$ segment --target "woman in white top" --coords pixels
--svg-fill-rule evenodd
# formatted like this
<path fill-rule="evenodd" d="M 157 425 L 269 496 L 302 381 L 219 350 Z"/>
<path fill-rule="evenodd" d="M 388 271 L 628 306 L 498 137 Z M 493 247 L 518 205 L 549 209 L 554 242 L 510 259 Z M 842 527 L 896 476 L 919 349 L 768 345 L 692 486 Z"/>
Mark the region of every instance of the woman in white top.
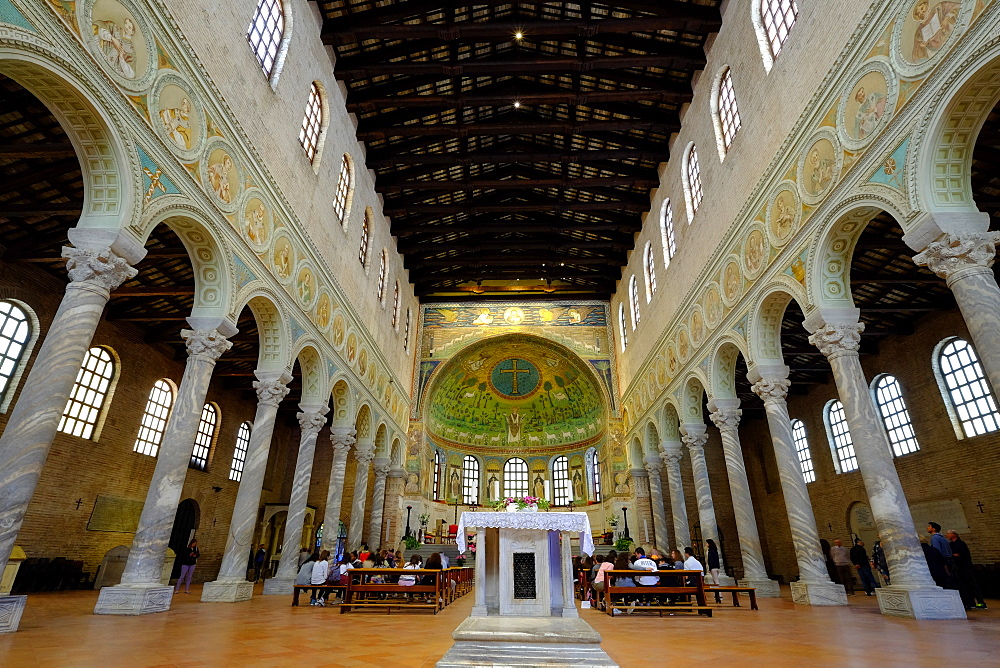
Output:
<path fill-rule="evenodd" d="M 310 583 L 313 585 L 325 585 L 329 574 L 329 564 L 328 560 L 330 555 L 328 550 L 323 550 L 319 556 L 319 560 L 314 563 Z M 322 588 L 319 586 L 315 586 L 312 595 L 310 605 L 324 607 L 325 602 L 322 596 Z"/>
<path fill-rule="evenodd" d="M 403 566 L 404 570 L 420 570 L 422 567 L 422 560 L 419 554 L 415 554 L 411 556 L 410 562 Z M 413 586 L 416 582 L 416 575 L 401 575 L 398 584 L 402 586 Z"/>

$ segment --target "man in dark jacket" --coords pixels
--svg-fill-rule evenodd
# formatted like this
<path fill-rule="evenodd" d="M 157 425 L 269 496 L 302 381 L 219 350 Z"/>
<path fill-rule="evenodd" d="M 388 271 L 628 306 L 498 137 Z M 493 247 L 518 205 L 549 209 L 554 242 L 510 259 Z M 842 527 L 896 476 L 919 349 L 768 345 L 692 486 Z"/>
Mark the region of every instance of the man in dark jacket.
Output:
<path fill-rule="evenodd" d="M 872 596 L 877 585 L 871 570 L 870 562 L 862 540 L 857 538 L 854 545 L 850 551 L 850 555 L 851 561 L 857 570 L 862 584 L 868 596 Z"/>
<path fill-rule="evenodd" d="M 976 579 L 970 551 L 967 545 L 954 530 L 949 530 L 944 534 L 950 543 L 957 580 L 960 594 L 966 609 L 987 609 L 983 596 Z"/>

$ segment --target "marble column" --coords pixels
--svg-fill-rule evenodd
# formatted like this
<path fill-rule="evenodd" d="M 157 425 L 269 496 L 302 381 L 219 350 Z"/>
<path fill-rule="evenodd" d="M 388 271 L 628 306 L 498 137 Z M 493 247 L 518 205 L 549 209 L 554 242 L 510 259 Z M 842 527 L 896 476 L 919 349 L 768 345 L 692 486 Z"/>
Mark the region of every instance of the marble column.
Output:
<path fill-rule="evenodd" d="M 474 603 L 470 617 L 488 617 L 486 586 L 486 570 L 487 566 L 486 549 L 487 541 L 485 528 L 477 526 L 476 543 L 476 552 L 478 557 L 474 561 Z"/>
<path fill-rule="evenodd" d="M 691 546 L 690 533 L 680 465 L 683 457 L 683 450 L 680 442 L 664 440 L 660 444 L 660 450 L 668 480 L 668 490 L 671 502 L 672 520 L 674 532 L 675 547 L 682 553 L 685 547 Z"/>
<path fill-rule="evenodd" d="M 335 555 L 337 547 L 347 458 L 352 445 L 356 442 L 355 436 L 357 432 L 352 428 L 333 428 L 330 434 L 330 439 L 333 450 L 333 454 L 326 506 L 323 521 L 322 549 Z"/>
<path fill-rule="evenodd" d="M 136 275 L 137 271 L 109 248 L 98 250 L 64 247 L 62 251 L 70 279 L 60 304 L 12 409 L 0 440 L 0 573 L 6 565 L 44 465 L 61 417 L 81 366 L 112 290 Z M 16 631 L 24 607 L 26 596 L 8 595 L 0 597 L 0 633 Z"/>
<path fill-rule="evenodd" d="M 969 331 L 984 371 L 995 391 L 1000 391 L 1000 291 L 992 267 L 996 254 L 996 245 L 1000 240 L 1000 232 L 984 232 L 959 235 L 946 234 L 939 240 L 928 245 L 926 249 L 912 258 L 918 266 L 926 266 L 938 276 L 945 279 L 948 286 L 952 291 Z"/>
<path fill-rule="evenodd" d="M 667 526 L 664 500 L 662 490 L 661 472 L 663 463 L 659 456 L 647 455 L 644 459 L 645 468 L 648 474 L 651 508 L 654 531 L 654 543 L 660 550 L 670 550 L 670 541 Z"/>
<path fill-rule="evenodd" d="M 790 381 L 784 378 L 761 378 L 753 384 L 752 389 L 762 399 L 764 403 L 794 549 L 799 571 L 799 580 L 791 583 L 792 598 L 796 604 L 822 606 L 847 605 L 846 593 L 843 586 L 832 582 L 827 570 L 809 494 L 801 469 L 794 443 L 793 430 L 787 409 L 786 398 Z"/>
<path fill-rule="evenodd" d="M 735 585 L 735 580 L 725 574 L 725 567 L 718 530 L 706 458 L 704 452 L 704 446 L 708 441 L 707 428 L 704 424 L 687 423 L 682 426 L 682 441 L 687 448 L 690 456 L 698 506 L 698 511 L 702 541 L 712 539 L 719 546 L 720 564 L 720 584 Z"/>
<path fill-rule="evenodd" d="M 138 615 L 166 611 L 170 606 L 173 588 L 160 582 L 167 548 L 191 458 L 192 450 L 215 365 L 220 356 L 233 346 L 217 329 L 186 330 L 180 333 L 186 343 L 188 359 L 159 449 L 153 474 L 120 584 L 102 588 L 95 609 L 96 614 Z"/>
<path fill-rule="evenodd" d="M 201 600 L 205 602 L 235 602 L 249 600 L 252 596 L 254 583 L 245 580 L 254 526 L 257 518 L 272 435 L 279 404 L 289 392 L 287 385 L 291 378 L 285 371 L 280 374 L 257 374 L 260 379 L 252 384 L 258 395 L 258 404 L 241 481 L 234 507 L 226 546 L 217 580 L 205 583 Z"/>
<path fill-rule="evenodd" d="M 724 453 L 743 565 L 743 578 L 739 581 L 741 586 L 754 587 L 758 596 L 780 598 L 779 583 L 768 578 L 763 558 L 760 540 L 738 429 L 742 414 L 738 400 L 733 400 L 731 406 L 723 406 L 724 400 L 715 400 L 715 409 L 710 415 L 713 424 L 719 429 Z"/>
<path fill-rule="evenodd" d="M 387 475 L 383 514 L 385 519 L 383 542 L 389 548 L 396 546 L 403 537 L 404 526 L 402 507 L 400 500 L 403 495 L 405 472 L 402 468 L 390 468 Z"/>
<path fill-rule="evenodd" d="M 362 541 L 368 484 L 369 470 L 374 457 L 374 445 L 370 443 L 359 444 L 355 451 L 355 456 L 357 464 L 351 514 L 346 549 L 351 551 L 359 549 Z"/>
<path fill-rule="evenodd" d="M 859 467 L 892 578 L 892 586 L 876 589 L 881 611 L 884 615 L 924 619 L 953 619 L 966 617 L 958 591 L 937 588 L 931 577 L 914 526 L 907 502 L 893 461 L 891 448 L 881 422 L 876 414 L 858 354 L 863 323 L 855 322 L 824 323 L 813 329 L 809 339 L 829 361 L 851 434 Z"/>
<path fill-rule="evenodd" d="M 572 567 L 572 559 L 571 536 L 569 532 L 559 532 L 560 540 L 560 553 L 559 558 L 560 566 L 562 598 L 561 618 L 579 618 L 579 613 L 575 604 L 575 591 Z"/>
<path fill-rule="evenodd" d="M 373 462 L 374 477 L 371 514 L 366 540 L 371 550 L 377 550 L 381 547 L 382 539 L 382 530 L 384 506 L 386 493 L 386 477 L 389 471 L 389 460 L 385 458 L 376 458 Z"/>
<path fill-rule="evenodd" d="M 297 415 L 300 426 L 300 441 L 284 529 L 284 536 L 277 574 L 272 578 L 265 580 L 263 591 L 264 595 L 292 594 L 298 571 L 298 563 L 312 471 L 316 444 L 319 432 L 326 425 L 328 406 L 303 407 Z"/>

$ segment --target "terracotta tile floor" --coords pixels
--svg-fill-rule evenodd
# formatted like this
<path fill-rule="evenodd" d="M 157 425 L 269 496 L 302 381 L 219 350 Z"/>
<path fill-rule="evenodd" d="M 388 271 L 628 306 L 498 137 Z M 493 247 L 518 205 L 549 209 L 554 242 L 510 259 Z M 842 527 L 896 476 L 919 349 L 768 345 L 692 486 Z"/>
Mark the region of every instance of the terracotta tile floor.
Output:
<path fill-rule="evenodd" d="M 425 612 L 387 614 L 363 612 L 340 615 L 335 608 L 290 607 L 290 597 L 257 597 L 243 604 L 201 604 L 199 586 L 189 595 L 177 594 L 170 612 L 140 617 L 93 616 L 97 592 L 66 592 L 30 595 L 19 633 L 0 636 L 0 667 L 38 666 L 384 666 L 390 668 L 433 666 L 451 645 L 450 632 L 470 613 L 473 595 L 464 597 L 435 616 Z M 782 600 L 762 599 L 758 613 L 744 608 L 718 611 L 714 618 L 629 616 L 611 618 L 592 609 L 580 612 L 604 637 L 603 648 L 624 667 L 715 665 L 724 666 L 766 663 L 772 666 L 934 666 L 1000 665 L 1000 601 L 990 601 L 991 611 L 970 613 L 970 621 L 918 622 L 885 618 L 879 614 L 874 598 L 853 597 L 849 608 L 805 608 L 793 606 L 786 588 Z"/>

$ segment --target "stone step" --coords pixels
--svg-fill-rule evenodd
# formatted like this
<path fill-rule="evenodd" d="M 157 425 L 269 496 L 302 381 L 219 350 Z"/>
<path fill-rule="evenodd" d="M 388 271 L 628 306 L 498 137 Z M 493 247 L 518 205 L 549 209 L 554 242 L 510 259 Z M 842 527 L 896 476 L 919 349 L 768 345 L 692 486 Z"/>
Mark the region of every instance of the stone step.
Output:
<path fill-rule="evenodd" d="M 563 668 L 614 667 L 618 665 L 598 646 L 590 644 L 571 644 L 549 643 L 537 644 L 474 642 L 458 641 L 437 664 L 437 668 L 455 668 L 473 666 L 498 666 L 523 668 L 544 667 L 556 667 Z"/>

